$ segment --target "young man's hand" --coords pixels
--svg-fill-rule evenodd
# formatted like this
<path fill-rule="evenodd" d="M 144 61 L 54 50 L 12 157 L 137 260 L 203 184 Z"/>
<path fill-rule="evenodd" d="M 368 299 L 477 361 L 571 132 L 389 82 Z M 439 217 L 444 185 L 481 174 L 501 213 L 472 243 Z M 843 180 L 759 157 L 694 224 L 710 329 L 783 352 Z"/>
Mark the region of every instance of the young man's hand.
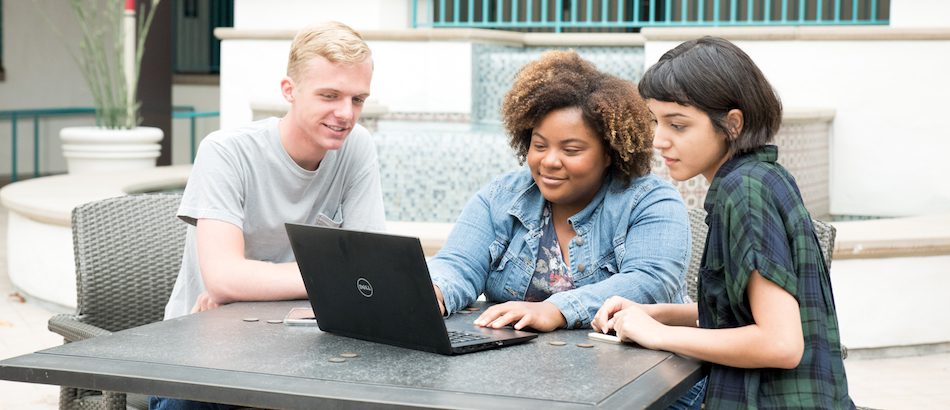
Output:
<path fill-rule="evenodd" d="M 206 291 L 201 293 L 198 297 L 194 306 L 191 313 L 195 313 L 216 308 L 221 305 L 215 302 L 214 302 Z"/>

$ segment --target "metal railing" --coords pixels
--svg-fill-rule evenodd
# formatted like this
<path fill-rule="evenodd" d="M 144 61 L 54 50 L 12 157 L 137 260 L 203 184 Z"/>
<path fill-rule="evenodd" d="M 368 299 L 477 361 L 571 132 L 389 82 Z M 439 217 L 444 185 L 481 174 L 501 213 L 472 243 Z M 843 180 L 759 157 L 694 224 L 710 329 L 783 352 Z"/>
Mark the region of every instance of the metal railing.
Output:
<path fill-rule="evenodd" d="M 171 117 L 174 119 L 188 119 L 190 128 L 190 162 L 194 162 L 196 151 L 196 120 L 199 118 L 214 117 L 220 116 L 220 113 L 216 111 L 202 112 L 196 112 L 193 107 L 182 107 L 175 107 Z"/>
<path fill-rule="evenodd" d="M 0 120 L 11 120 L 11 143 L 11 171 L 10 178 L 11 182 L 16 182 L 19 176 L 18 167 L 18 127 L 21 120 L 31 119 L 33 127 L 33 177 L 40 177 L 40 120 L 58 117 L 94 115 L 96 109 L 88 107 L 68 107 L 62 108 L 26 109 L 0 111 Z M 188 119 L 190 123 L 190 158 L 193 162 L 196 152 L 196 118 L 218 117 L 220 112 L 196 112 L 193 106 L 174 106 L 172 114 L 172 119 Z"/>
<path fill-rule="evenodd" d="M 39 148 L 40 144 L 39 131 L 39 120 L 42 118 L 47 118 L 68 116 L 91 115 L 95 114 L 95 108 L 76 107 L 70 108 L 28 109 L 0 111 L 0 119 L 9 119 L 11 123 L 11 182 L 16 182 L 18 179 L 18 120 L 32 118 L 33 130 L 33 173 L 34 177 L 39 176 Z"/>
<path fill-rule="evenodd" d="M 889 23 L 890 0 L 412 0 L 412 27 L 456 28 L 461 27 L 532 31 L 635 32 L 644 27 L 697 26 L 776 26 L 799 25 L 885 25 Z"/>

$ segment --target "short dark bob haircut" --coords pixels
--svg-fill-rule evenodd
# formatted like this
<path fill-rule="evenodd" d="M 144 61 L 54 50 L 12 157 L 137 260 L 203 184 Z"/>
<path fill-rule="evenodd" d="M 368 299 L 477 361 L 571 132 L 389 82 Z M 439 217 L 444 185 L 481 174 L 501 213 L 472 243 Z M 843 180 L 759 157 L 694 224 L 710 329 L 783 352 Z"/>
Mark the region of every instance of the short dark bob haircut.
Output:
<path fill-rule="evenodd" d="M 643 98 L 692 106 L 706 113 L 717 131 L 726 138 L 729 156 L 756 149 L 771 142 L 780 127 L 782 115 L 782 105 L 778 96 L 763 74 L 748 55 L 732 43 L 722 38 L 706 36 L 701 38 L 684 42 L 663 55 L 658 62 L 645 72 L 639 84 L 639 91 Z M 733 135 L 726 122 L 726 116 L 731 109 L 739 109 L 743 114 L 743 125 L 739 135 Z"/>
<path fill-rule="evenodd" d="M 575 51 L 550 51 L 543 54 L 539 59 L 524 66 L 517 75 L 513 86 L 505 96 L 502 109 L 502 118 L 510 143 L 521 163 L 525 161 L 534 128 L 551 112 L 559 109 L 575 107 L 581 110 L 586 125 L 599 137 L 611 159 L 609 173 L 625 183 L 650 172 L 650 161 L 653 155 L 652 142 L 652 118 L 644 101 L 638 94 L 635 84 L 600 71 L 591 63 L 583 59 Z"/>

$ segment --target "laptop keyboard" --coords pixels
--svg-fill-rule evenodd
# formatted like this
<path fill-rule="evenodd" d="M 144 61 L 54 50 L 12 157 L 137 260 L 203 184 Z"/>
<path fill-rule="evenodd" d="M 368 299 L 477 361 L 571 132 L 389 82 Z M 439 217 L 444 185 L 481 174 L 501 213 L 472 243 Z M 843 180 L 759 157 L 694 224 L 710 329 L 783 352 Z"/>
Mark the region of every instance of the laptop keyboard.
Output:
<path fill-rule="evenodd" d="M 468 332 L 460 331 L 449 330 L 448 333 L 451 345 L 468 342 L 475 341 L 491 339 L 487 336 Z"/>

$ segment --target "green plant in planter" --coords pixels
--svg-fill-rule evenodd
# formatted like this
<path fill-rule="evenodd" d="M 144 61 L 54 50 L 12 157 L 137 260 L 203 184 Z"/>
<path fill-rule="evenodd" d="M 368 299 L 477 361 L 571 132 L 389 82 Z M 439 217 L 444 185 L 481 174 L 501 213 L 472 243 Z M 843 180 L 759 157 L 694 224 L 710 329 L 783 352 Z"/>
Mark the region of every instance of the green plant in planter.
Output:
<path fill-rule="evenodd" d="M 142 122 L 138 114 L 140 103 L 137 97 L 137 88 L 145 41 L 160 0 L 139 0 L 151 3 L 146 13 L 144 4 L 140 4 L 138 15 L 145 16 L 127 27 L 126 19 L 134 18 L 125 14 L 125 0 L 69 0 L 69 5 L 80 27 L 79 52 L 70 49 L 70 54 L 79 67 L 93 97 L 97 126 L 113 129 L 118 128 L 129 129 L 137 127 Z M 131 64 L 126 57 L 126 31 L 133 31 L 134 55 Z M 64 35 L 51 23 L 54 31 L 69 44 Z M 132 71 L 126 75 L 126 70 Z"/>

